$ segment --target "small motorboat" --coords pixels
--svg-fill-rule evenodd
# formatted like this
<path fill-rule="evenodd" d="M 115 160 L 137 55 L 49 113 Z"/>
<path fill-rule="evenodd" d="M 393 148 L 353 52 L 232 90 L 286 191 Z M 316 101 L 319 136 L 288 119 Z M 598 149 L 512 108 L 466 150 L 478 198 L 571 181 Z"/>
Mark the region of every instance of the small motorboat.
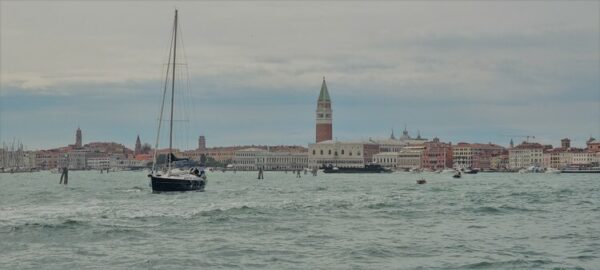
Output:
<path fill-rule="evenodd" d="M 462 171 L 466 174 L 476 174 L 480 171 L 478 169 L 474 169 L 469 168 L 465 169 Z"/>
<path fill-rule="evenodd" d="M 461 176 L 462 176 L 460 171 L 458 172 L 456 172 L 453 176 L 453 178 L 461 178 Z"/>
<path fill-rule="evenodd" d="M 420 179 L 416 181 L 418 185 L 419 184 L 425 184 L 428 182 L 426 180 L 422 178 L 423 179 Z"/>

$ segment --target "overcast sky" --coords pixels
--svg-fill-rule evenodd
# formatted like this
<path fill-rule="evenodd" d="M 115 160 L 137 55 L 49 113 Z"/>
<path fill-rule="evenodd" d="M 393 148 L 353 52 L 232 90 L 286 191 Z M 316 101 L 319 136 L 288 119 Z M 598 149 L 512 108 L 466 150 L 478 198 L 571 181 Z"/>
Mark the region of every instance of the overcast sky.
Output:
<path fill-rule="evenodd" d="M 0 141 L 19 139 L 31 150 L 73 144 L 75 128 L 81 126 L 85 143 L 92 141 L 116 141 L 132 147 L 138 133 L 144 142 L 154 141 L 161 94 L 161 82 L 167 55 L 174 8 L 179 9 L 181 30 L 189 76 L 190 93 L 183 100 L 190 106 L 186 131 L 179 133 L 178 147 L 196 147 L 197 135 L 205 134 L 208 146 L 250 144 L 305 144 L 314 141 L 315 108 L 322 78 L 326 77 L 333 104 L 334 137 L 345 140 L 388 137 L 392 127 L 398 134 L 406 123 L 412 136 L 419 130 L 424 137 L 439 137 L 442 141 L 494 142 L 506 146 L 511 137 L 520 142 L 520 135 L 535 135 L 537 141 L 557 145 L 562 137 L 570 137 L 581 147 L 589 136 L 600 137 L 600 1 L 420 2 L 206 2 L 112 1 L 102 2 L 0 1 Z"/>

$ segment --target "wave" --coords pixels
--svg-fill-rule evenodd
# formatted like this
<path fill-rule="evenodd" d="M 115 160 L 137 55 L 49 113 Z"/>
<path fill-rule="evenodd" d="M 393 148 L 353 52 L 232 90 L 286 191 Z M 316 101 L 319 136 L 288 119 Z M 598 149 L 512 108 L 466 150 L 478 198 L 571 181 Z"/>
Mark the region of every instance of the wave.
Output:
<path fill-rule="evenodd" d="M 242 205 L 240 206 L 236 206 L 228 208 L 219 208 L 208 210 L 204 210 L 197 213 L 191 216 L 209 216 L 223 214 L 237 214 L 250 212 L 251 211 L 256 209 L 247 205 Z"/>
<path fill-rule="evenodd" d="M 387 202 L 378 202 L 376 203 L 368 204 L 366 207 L 366 208 L 373 209 L 393 208 L 395 208 L 399 206 L 395 203 Z"/>
<path fill-rule="evenodd" d="M 64 221 L 56 223 L 31 222 L 27 222 L 23 224 L 11 226 L 10 232 L 17 232 L 29 229 L 48 229 L 52 230 L 69 229 L 73 229 L 79 227 L 85 227 L 89 226 L 89 223 L 85 221 L 81 221 L 69 219 L 64 220 Z"/>
<path fill-rule="evenodd" d="M 503 205 L 501 206 L 496 206 L 498 207 L 490 206 L 484 206 L 472 208 L 464 208 L 465 211 L 470 212 L 482 214 L 504 214 L 524 212 L 546 212 L 546 210 L 536 209 L 521 207 L 507 205 Z"/>
<path fill-rule="evenodd" d="M 482 229 L 487 228 L 487 226 L 477 225 L 469 225 L 468 227 L 467 225 L 467 229 Z"/>
<path fill-rule="evenodd" d="M 519 260 L 499 261 L 492 262 L 488 261 L 484 261 L 465 265 L 458 267 L 458 269 L 490 269 L 507 268 L 521 269 L 538 268 L 547 265 L 552 264 L 556 264 L 552 261 L 548 260 L 527 260 L 517 259 Z"/>

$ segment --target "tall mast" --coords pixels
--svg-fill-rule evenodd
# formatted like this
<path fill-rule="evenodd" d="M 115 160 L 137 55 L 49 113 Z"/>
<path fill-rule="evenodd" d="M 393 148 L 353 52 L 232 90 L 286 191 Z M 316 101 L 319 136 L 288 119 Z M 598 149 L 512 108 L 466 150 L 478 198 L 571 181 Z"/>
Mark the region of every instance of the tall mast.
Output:
<path fill-rule="evenodd" d="M 171 112 L 170 123 L 169 146 L 169 156 L 168 160 L 169 160 L 168 168 L 169 172 L 171 171 L 172 155 L 173 157 L 172 150 L 172 146 L 173 124 L 174 101 L 175 74 L 176 60 L 177 29 L 178 12 L 176 9 L 175 11 L 174 31 L 173 48 L 173 59 L 172 78 L 172 82 L 171 105 Z"/>
<path fill-rule="evenodd" d="M 155 144 L 153 158 L 153 165 L 152 172 L 156 172 L 157 154 L 160 137 L 163 118 L 163 114 L 165 105 L 165 99 L 168 87 L 168 76 L 170 72 L 172 50 L 174 49 L 170 46 L 169 52 L 167 59 L 167 65 L 164 83 L 163 90 L 160 113 L 158 121 L 158 126 Z M 171 41 L 170 45 L 172 44 L 173 42 L 174 31 L 171 34 Z M 166 160 L 169 161 L 170 157 Z"/>

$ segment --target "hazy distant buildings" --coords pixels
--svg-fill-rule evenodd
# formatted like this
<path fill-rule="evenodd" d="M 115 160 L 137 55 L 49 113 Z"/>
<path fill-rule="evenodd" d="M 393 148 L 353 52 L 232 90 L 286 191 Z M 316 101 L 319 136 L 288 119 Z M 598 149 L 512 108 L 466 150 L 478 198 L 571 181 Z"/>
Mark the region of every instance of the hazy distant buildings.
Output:
<path fill-rule="evenodd" d="M 543 167 L 561 169 L 572 166 L 589 166 L 597 164 L 599 162 L 600 152 L 595 150 L 595 146 L 598 142 L 591 137 L 587 142 L 587 148 L 585 149 L 571 147 L 570 140 L 571 139 L 565 138 L 561 140 L 561 147 L 559 148 L 550 149 L 546 148 L 543 152 L 543 158 L 542 165 Z"/>
<path fill-rule="evenodd" d="M 509 159 L 508 150 L 505 149 L 505 150 L 500 153 L 493 155 L 490 159 L 490 170 L 499 171 L 505 171 L 509 170 Z"/>
<path fill-rule="evenodd" d="M 90 158 L 87 160 L 88 168 L 96 170 L 105 169 L 111 168 L 110 167 L 110 158 L 107 156 L 102 156 L 100 157 L 96 157 Z"/>
<path fill-rule="evenodd" d="M 68 165 L 69 169 L 76 170 L 83 170 L 87 168 L 87 157 L 88 151 L 84 149 L 75 149 L 73 150 L 67 154 L 68 160 Z"/>
<path fill-rule="evenodd" d="M 475 168 L 479 169 L 486 170 L 491 168 L 491 160 L 492 156 L 498 155 L 504 151 L 504 147 L 490 143 L 486 144 L 472 143 L 474 144 L 461 142 L 455 145 L 453 145 L 452 149 L 454 168 Z"/>
<path fill-rule="evenodd" d="M 514 170 L 525 168 L 532 166 L 542 166 L 544 146 L 538 143 L 524 142 L 510 149 L 509 150 L 509 169 Z"/>
<path fill-rule="evenodd" d="M 439 138 L 434 138 L 432 141 L 424 143 L 424 149 L 422 157 L 421 167 L 425 169 L 434 170 L 442 169 L 447 168 L 452 168 L 453 166 L 452 146 L 450 143 L 446 143 L 440 142 Z"/>
<path fill-rule="evenodd" d="M 306 152 L 273 152 L 260 148 L 247 148 L 245 149 L 237 150 L 234 155 L 233 162 L 233 166 L 235 170 L 256 170 L 261 169 L 271 171 L 279 171 L 302 170 L 308 166 L 308 158 Z"/>
<path fill-rule="evenodd" d="M 425 145 L 414 145 L 410 146 L 406 146 L 398 152 L 398 159 L 397 168 L 401 169 L 405 169 L 421 168 L 422 157 L 425 149 Z"/>
<path fill-rule="evenodd" d="M 65 153 L 57 149 L 52 149 L 50 150 L 45 150 L 37 151 L 35 155 L 35 163 L 38 168 L 43 169 L 50 169 L 57 168 L 59 164 L 59 160 L 64 154 Z"/>
<path fill-rule="evenodd" d="M 322 85 L 317 103 L 316 118 L 316 142 L 318 143 L 323 141 L 332 140 L 332 115 L 331 100 L 328 91 L 326 83 L 324 76 Z"/>
<path fill-rule="evenodd" d="M 243 149 L 235 151 L 233 161 L 233 165 L 234 169 L 239 170 L 258 170 L 257 161 L 257 157 L 262 154 L 267 153 L 267 151 L 263 149 L 255 148 L 246 148 L 248 149 Z"/>
<path fill-rule="evenodd" d="M 404 147 L 412 145 L 423 145 L 427 140 L 426 138 L 422 138 L 419 131 L 416 138 L 411 137 L 405 125 L 402 135 L 398 138 L 396 138 L 393 131 L 388 139 L 380 140 L 373 141 L 380 145 L 380 152 L 400 152 Z"/>
<path fill-rule="evenodd" d="M 373 163 L 376 163 L 384 167 L 389 168 L 396 168 L 398 165 L 398 152 L 381 152 L 379 153 L 374 155 L 373 158 Z"/>
<path fill-rule="evenodd" d="M 590 138 L 586 143 L 587 147 L 587 151 L 597 153 L 595 152 L 600 152 L 600 140 L 594 139 L 595 138 Z"/>

